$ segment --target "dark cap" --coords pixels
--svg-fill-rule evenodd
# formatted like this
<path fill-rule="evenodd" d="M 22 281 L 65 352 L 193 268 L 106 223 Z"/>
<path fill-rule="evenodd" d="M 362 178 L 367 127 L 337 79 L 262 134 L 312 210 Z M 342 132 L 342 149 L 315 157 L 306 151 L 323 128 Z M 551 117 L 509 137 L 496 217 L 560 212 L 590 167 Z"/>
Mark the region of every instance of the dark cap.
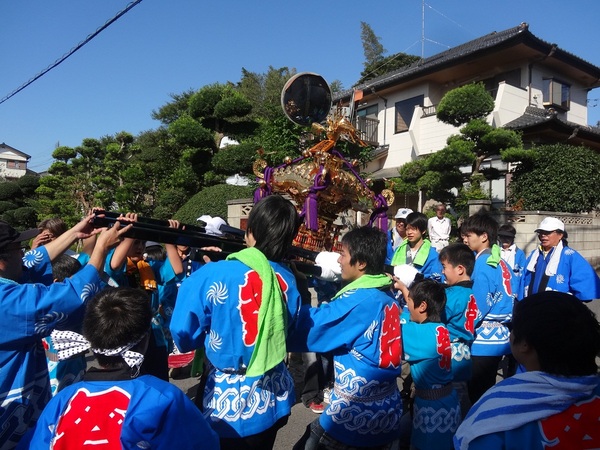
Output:
<path fill-rule="evenodd" d="M 497 234 L 498 236 L 510 238 L 514 239 L 516 236 L 516 234 L 511 231 L 507 230 L 499 230 Z"/>
<path fill-rule="evenodd" d="M 41 230 L 37 228 L 31 229 L 20 233 L 11 226 L 6 222 L 0 220 L 0 251 L 3 251 L 9 244 L 17 242 L 27 241 L 31 239 L 39 234 Z"/>

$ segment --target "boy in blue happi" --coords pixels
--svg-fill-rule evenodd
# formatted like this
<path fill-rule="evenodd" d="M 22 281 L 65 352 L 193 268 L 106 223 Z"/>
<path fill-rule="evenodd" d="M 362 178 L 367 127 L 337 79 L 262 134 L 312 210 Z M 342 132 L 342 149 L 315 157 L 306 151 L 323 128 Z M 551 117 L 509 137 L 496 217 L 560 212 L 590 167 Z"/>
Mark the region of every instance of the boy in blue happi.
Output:
<path fill-rule="evenodd" d="M 413 283 L 409 291 L 401 281 L 395 279 L 395 287 L 402 291 L 407 303 L 410 319 L 402 321 L 403 359 L 409 363 L 415 388 L 415 393 L 412 417 L 412 429 L 410 441 L 411 448 L 424 450 L 433 449 L 452 449 L 452 438 L 460 423 L 461 415 L 458 397 L 452 385 L 453 378 L 452 367 L 452 354 L 449 330 L 442 322 L 446 299 L 445 289 L 443 285 L 431 279 L 426 279 Z"/>
<path fill-rule="evenodd" d="M 219 449 L 218 439 L 197 408 L 178 387 L 150 375 L 138 376 L 150 337 L 150 325 L 153 314 L 147 296 L 140 289 L 127 288 L 106 288 L 88 302 L 83 322 L 83 335 L 67 331 L 53 331 L 52 338 L 61 358 L 90 349 L 95 354 L 99 367 L 91 367 L 82 381 L 64 389 L 46 406 L 33 432 L 21 441 L 20 448 L 65 450 L 91 447 L 116 448 L 127 450 L 158 448 L 195 449 Z"/>
<path fill-rule="evenodd" d="M 468 246 L 462 243 L 453 243 L 441 250 L 439 256 L 447 286 L 446 291 L 446 304 L 443 320 L 450 334 L 452 358 L 453 385 L 459 397 L 461 408 L 461 415 L 465 417 L 471 405 L 468 394 L 467 384 L 472 374 L 471 347 L 475 338 L 475 323 L 478 313 L 477 305 L 472 288 L 473 284 L 471 277 L 475 263 L 475 256 Z"/>
<path fill-rule="evenodd" d="M 320 417 L 308 426 L 305 434 L 295 446 L 294 450 L 338 449 L 367 447 L 373 449 L 388 449 L 397 438 L 402 412 L 401 400 L 396 380 L 400 373 L 401 341 L 399 305 L 390 293 L 391 281 L 383 272 L 386 252 L 386 234 L 375 228 L 363 227 L 351 230 L 342 237 L 339 261 L 342 279 L 345 284 L 330 302 L 317 308 L 303 307 L 295 342 L 299 346 L 313 352 L 333 352 L 335 379 L 329 405 Z"/>
<path fill-rule="evenodd" d="M 495 384 L 499 364 L 504 355 L 510 354 L 509 331 L 506 325 L 511 319 L 514 299 L 511 286 L 512 272 L 506 262 L 502 260 L 499 246 L 496 244 L 498 225 L 494 218 L 484 213 L 478 213 L 467 218 L 461 226 L 461 231 L 468 246 L 475 253 L 476 259 L 472 276 L 473 282 L 473 290 L 479 311 L 476 323 L 476 337 L 471 350 L 473 365 L 472 377 L 469 383 L 469 396 L 472 403 L 478 400 L 485 391 Z"/>
<path fill-rule="evenodd" d="M 525 253 L 515 244 L 516 230 L 511 224 L 504 224 L 498 228 L 498 239 L 501 250 L 501 258 L 505 261 L 512 271 L 512 291 L 515 299 L 519 300 L 524 297 L 524 285 L 527 260 Z"/>
<path fill-rule="evenodd" d="M 285 425 L 294 403 L 294 382 L 285 364 L 287 331 L 294 328 L 301 304 L 301 298 L 294 275 L 281 261 L 287 254 L 299 227 L 299 218 L 292 203 L 277 194 L 262 198 L 252 209 L 247 222 L 246 241 L 248 248 L 229 256 L 227 260 L 207 264 L 184 281 L 179 290 L 170 328 L 175 343 L 182 352 L 204 347 L 206 359 L 197 401 L 213 429 L 219 434 L 221 449 L 269 449 L 273 446 L 278 429 Z"/>
<path fill-rule="evenodd" d="M 27 240 L 32 236 L 16 231 L 5 222 L 0 222 L 0 310 L 4 320 L 0 332 L 0 421 L 0 449 L 13 449 L 27 430 L 35 424 L 42 410 L 50 398 L 50 386 L 47 363 L 41 339 L 50 334 L 53 328 L 63 326 L 70 316 L 80 311 L 87 300 L 100 289 L 101 283 L 100 275 L 108 249 L 118 243 L 121 235 L 129 228 L 115 227 L 100 234 L 97 247 L 92 254 L 88 265 L 72 277 L 61 283 L 53 283 L 51 261 L 61 254 L 77 240 L 102 231 L 94 229 L 91 221 L 94 215 L 90 214 L 72 228 L 54 240 L 23 255 L 20 241 Z"/>
<path fill-rule="evenodd" d="M 600 351 L 600 324 L 590 309 L 574 296 L 557 292 L 540 292 L 515 303 L 511 335 L 511 349 L 515 358 L 526 370 L 500 382 L 489 390 L 473 407 L 456 433 L 455 444 L 457 450 L 478 450 L 501 449 L 511 450 L 578 449 L 600 449 L 600 381 L 596 356 Z"/>
<path fill-rule="evenodd" d="M 396 249 L 391 260 L 385 261 L 393 266 L 407 264 L 412 265 L 426 278 L 431 278 L 440 281 L 442 280 L 441 265 L 438 259 L 438 253 L 429 240 L 424 238 L 427 228 L 428 219 L 424 214 L 417 212 L 411 212 L 406 219 L 406 238 Z"/>
<path fill-rule="evenodd" d="M 594 300 L 600 298 L 600 279 L 591 265 L 576 251 L 568 246 L 567 235 L 563 221 L 553 217 L 546 217 L 536 230 L 541 245 L 528 256 L 525 276 L 525 294 L 528 295 L 549 290 L 569 293 L 584 301 Z"/>

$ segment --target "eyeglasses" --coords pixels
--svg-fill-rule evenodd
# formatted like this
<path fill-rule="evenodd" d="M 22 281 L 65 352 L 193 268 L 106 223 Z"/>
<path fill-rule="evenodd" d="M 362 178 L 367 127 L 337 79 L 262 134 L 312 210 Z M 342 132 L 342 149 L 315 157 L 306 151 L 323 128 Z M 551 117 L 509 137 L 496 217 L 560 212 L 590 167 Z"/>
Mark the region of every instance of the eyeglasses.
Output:
<path fill-rule="evenodd" d="M 541 230 L 537 232 L 538 236 L 547 236 L 557 232 L 557 230 L 548 231 L 542 230 Z"/>

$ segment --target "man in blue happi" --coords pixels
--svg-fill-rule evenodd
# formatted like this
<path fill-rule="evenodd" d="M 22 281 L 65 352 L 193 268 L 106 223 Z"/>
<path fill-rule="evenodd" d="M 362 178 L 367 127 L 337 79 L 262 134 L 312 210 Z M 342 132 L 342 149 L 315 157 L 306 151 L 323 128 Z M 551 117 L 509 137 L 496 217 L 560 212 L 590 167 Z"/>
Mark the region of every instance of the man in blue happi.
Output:
<path fill-rule="evenodd" d="M 43 408 L 50 399 L 50 382 L 42 338 L 49 335 L 53 328 L 59 328 L 67 322 L 71 314 L 81 313 L 86 300 L 101 288 L 100 276 L 108 250 L 119 242 L 120 236 L 130 228 L 121 228 L 117 225 L 110 230 L 101 233 L 88 265 L 72 277 L 60 283 L 53 283 L 51 261 L 68 248 L 78 239 L 88 237 L 100 231 L 94 229 L 91 222 L 94 215 L 90 214 L 72 228 L 54 240 L 23 255 L 21 248 L 21 242 L 33 236 L 27 233 L 20 234 L 5 222 L 0 222 L 0 310 L 4 320 L 0 332 L 0 421 L 0 449 L 13 449 L 28 429 L 34 426 Z"/>
<path fill-rule="evenodd" d="M 541 245 L 528 256 L 525 274 L 525 295 L 529 295 L 547 290 L 552 291 L 566 292 L 574 295 L 581 300 L 586 301 L 600 298 L 600 279 L 591 265 L 576 251 L 568 246 L 567 235 L 563 221 L 553 217 L 546 217 L 536 230 Z"/>
<path fill-rule="evenodd" d="M 424 237 L 427 230 L 428 219 L 423 213 L 413 212 L 406 217 L 406 238 L 396 249 L 391 260 L 386 258 L 386 262 L 394 266 L 407 264 L 413 266 L 426 278 L 431 278 L 437 281 L 442 281 L 442 269 L 441 264 L 438 259 L 438 253 L 429 240 Z"/>
<path fill-rule="evenodd" d="M 55 330 L 51 336 L 60 359 L 90 349 L 94 353 L 97 363 L 88 369 L 83 381 L 74 384 L 59 392 L 44 409 L 34 430 L 22 439 L 18 448 L 63 450 L 90 448 L 117 448 L 125 450 L 173 448 L 179 450 L 207 449 L 214 450 L 219 448 L 217 435 L 210 428 L 198 409 L 177 386 L 150 375 L 139 375 L 141 365 L 148 347 L 153 311 L 145 293 L 133 287 L 105 288 L 87 303 L 81 334 Z"/>
<path fill-rule="evenodd" d="M 487 391 L 484 395 L 472 408 L 455 435 L 454 441 L 456 450 L 478 450 L 501 449 L 511 450 L 578 449 L 600 449 L 600 381 L 596 356 L 600 350 L 600 324 L 590 309 L 574 296 L 564 293 L 544 291 L 530 296 L 515 304 L 510 341 L 513 356 L 526 370 L 502 381 Z"/>
<path fill-rule="evenodd" d="M 339 259 L 342 280 L 347 284 L 333 297 L 331 302 L 315 308 L 303 307 L 294 343 L 304 351 L 333 352 L 335 379 L 329 405 L 320 417 L 309 425 L 302 439 L 294 446 L 294 450 L 339 449 L 362 447 L 386 449 L 397 439 L 402 411 L 402 405 L 396 379 L 400 375 L 401 341 L 399 305 L 390 293 L 391 281 L 383 272 L 386 249 L 386 235 L 377 228 L 362 227 L 350 231 L 344 235 Z"/>
<path fill-rule="evenodd" d="M 229 256 L 227 260 L 207 264 L 182 282 L 171 321 L 170 329 L 175 343 L 182 352 L 204 348 L 206 359 L 197 401 L 213 429 L 218 433 L 222 449 L 269 449 L 273 446 L 278 429 L 285 425 L 294 403 L 294 382 L 285 364 L 287 331 L 294 328 L 301 305 L 301 299 L 294 274 L 281 262 L 289 250 L 300 223 L 295 207 L 289 201 L 278 195 L 272 195 L 262 199 L 251 210 L 247 223 L 246 238 L 247 248 Z"/>
<path fill-rule="evenodd" d="M 471 349 L 472 361 L 472 376 L 469 386 L 469 395 L 471 402 L 475 402 L 488 389 L 495 384 L 498 366 L 504 355 L 510 354 L 509 333 L 507 325 L 511 318 L 514 298 L 512 291 L 512 271 L 501 257 L 501 252 L 497 242 L 498 225 L 494 218 L 484 212 L 472 215 L 465 220 L 461 226 L 461 232 L 464 236 L 465 242 L 476 255 L 475 265 L 472 276 L 473 284 L 472 288 L 479 312 L 476 322 L 476 337 Z"/>

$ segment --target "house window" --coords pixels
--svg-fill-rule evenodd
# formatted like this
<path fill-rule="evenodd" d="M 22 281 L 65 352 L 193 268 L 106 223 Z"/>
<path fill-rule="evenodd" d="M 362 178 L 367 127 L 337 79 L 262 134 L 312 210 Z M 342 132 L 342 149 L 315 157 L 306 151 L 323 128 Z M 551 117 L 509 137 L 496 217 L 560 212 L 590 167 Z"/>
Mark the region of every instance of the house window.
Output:
<path fill-rule="evenodd" d="M 570 85 L 567 84 L 552 78 L 543 79 L 543 102 L 544 106 L 550 106 L 559 108 L 565 110 L 569 110 L 570 106 Z"/>
<path fill-rule="evenodd" d="M 418 106 L 423 106 L 424 102 L 424 95 L 420 95 L 409 99 L 398 102 L 395 105 L 395 133 L 398 133 L 408 131 L 410 126 L 415 107 Z"/>

